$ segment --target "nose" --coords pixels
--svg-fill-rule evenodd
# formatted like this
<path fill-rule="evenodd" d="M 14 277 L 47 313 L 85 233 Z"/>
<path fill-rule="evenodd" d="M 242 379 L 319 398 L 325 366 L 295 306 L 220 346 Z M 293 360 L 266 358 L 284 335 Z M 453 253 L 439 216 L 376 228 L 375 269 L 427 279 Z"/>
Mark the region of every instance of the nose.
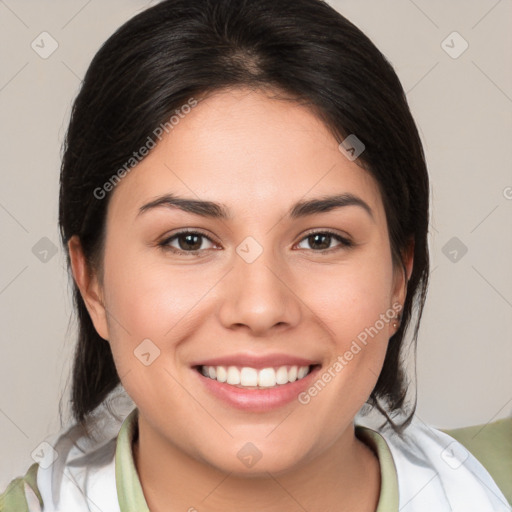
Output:
<path fill-rule="evenodd" d="M 219 318 L 224 327 L 229 329 L 245 330 L 256 336 L 264 336 L 277 329 L 283 329 L 295 326 L 299 323 L 301 316 L 301 302 L 293 290 L 293 284 L 290 280 L 288 272 L 272 258 L 271 251 L 265 251 L 254 261 L 250 263 L 236 254 L 234 258 L 234 267 L 222 282 L 222 300 L 219 312 Z"/>

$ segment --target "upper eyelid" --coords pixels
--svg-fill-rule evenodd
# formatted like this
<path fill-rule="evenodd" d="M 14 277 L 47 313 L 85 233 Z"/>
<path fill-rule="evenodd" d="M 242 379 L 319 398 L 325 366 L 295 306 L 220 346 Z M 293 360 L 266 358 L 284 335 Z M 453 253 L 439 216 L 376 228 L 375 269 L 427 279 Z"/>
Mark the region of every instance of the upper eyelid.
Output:
<path fill-rule="evenodd" d="M 166 244 L 182 235 L 193 234 L 197 234 L 207 239 L 214 244 L 220 244 L 213 237 L 203 232 L 198 228 L 192 228 L 190 229 L 185 229 L 177 232 L 170 235 L 165 235 L 161 240 L 160 244 Z M 193 251 L 186 251 L 189 252 L 195 252 Z"/>
<path fill-rule="evenodd" d="M 305 231 L 307 232 L 301 236 L 303 237 L 299 240 L 303 240 L 305 238 L 314 234 L 321 233 L 325 233 L 351 240 L 352 237 L 347 233 L 341 233 L 336 230 L 331 229 L 327 228 L 311 228 L 311 230 Z"/>

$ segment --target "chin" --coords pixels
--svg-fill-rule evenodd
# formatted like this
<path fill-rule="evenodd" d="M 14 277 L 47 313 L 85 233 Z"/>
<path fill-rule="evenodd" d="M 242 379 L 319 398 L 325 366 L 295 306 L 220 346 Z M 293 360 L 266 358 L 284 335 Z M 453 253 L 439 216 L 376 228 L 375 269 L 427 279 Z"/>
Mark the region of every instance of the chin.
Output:
<path fill-rule="evenodd" d="M 298 468 L 308 456 L 303 442 L 285 445 L 277 439 L 270 442 L 263 437 L 258 441 L 235 440 L 230 446 L 217 446 L 203 456 L 203 461 L 221 471 L 242 478 L 268 478 L 268 473 L 277 474 L 283 474 Z"/>

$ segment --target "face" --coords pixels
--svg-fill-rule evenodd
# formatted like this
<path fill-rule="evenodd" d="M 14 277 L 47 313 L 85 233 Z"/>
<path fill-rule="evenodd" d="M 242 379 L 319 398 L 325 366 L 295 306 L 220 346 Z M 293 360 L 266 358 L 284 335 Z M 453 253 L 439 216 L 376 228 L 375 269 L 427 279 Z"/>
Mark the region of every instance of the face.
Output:
<path fill-rule="evenodd" d="M 348 442 L 354 417 L 373 390 L 382 367 L 389 338 L 394 334 L 393 319 L 405 299 L 404 275 L 393 267 L 384 208 L 378 187 L 371 175 L 341 153 L 334 138 L 318 118 L 304 106 L 269 98 L 264 93 L 240 89 L 217 93 L 199 102 L 113 190 L 108 209 L 102 277 L 81 288 L 96 329 L 110 343 L 121 382 L 138 407 L 142 419 L 159 439 L 197 460 L 229 472 L 285 471 L 321 456 L 336 443 Z M 252 468 L 241 459 L 260 454 L 262 458 Z M 332 202 L 309 203 L 336 196 Z"/>

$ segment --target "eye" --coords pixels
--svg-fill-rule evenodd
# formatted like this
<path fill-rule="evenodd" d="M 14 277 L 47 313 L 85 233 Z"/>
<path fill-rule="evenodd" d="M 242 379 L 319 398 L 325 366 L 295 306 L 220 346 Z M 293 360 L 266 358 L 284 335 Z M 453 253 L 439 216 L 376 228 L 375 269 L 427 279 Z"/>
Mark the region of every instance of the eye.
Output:
<path fill-rule="evenodd" d="M 202 250 L 215 247 L 214 242 L 207 236 L 201 232 L 189 230 L 185 230 L 172 235 L 157 244 L 164 249 L 177 253 L 184 254 L 184 253 L 195 254 Z M 204 244 L 205 240 L 212 245 L 209 247 L 205 247 Z"/>
<path fill-rule="evenodd" d="M 320 231 L 312 232 L 302 239 L 299 245 L 304 242 L 308 243 L 310 250 L 317 252 L 329 252 L 344 248 L 348 248 L 354 245 L 352 241 L 334 232 L 323 230 L 325 231 Z M 338 245 L 333 247 L 330 243 L 338 241 Z M 301 247 L 307 249 L 307 247 Z"/>
<path fill-rule="evenodd" d="M 208 236 L 201 232 L 190 230 L 183 230 L 168 237 L 158 243 L 161 248 L 176 253 L 181 254 L 198 255 L 201 251 L 215 248 L 216 244 Z M 325 230 L 321 231 L 311 232 L 298 243 L 299 248 L 311 250 L 315 252 L 331 252 L 345 248 L 349 248 L 354 245 L 352 241 L 334 232 Z M 300 247 L 302 243 L 307 243 L 310 247 Z M 205 248 L 205 242 L 211 246 Z M 338 244 L 333 246 L 333 242 L 338 242 Z"/>

